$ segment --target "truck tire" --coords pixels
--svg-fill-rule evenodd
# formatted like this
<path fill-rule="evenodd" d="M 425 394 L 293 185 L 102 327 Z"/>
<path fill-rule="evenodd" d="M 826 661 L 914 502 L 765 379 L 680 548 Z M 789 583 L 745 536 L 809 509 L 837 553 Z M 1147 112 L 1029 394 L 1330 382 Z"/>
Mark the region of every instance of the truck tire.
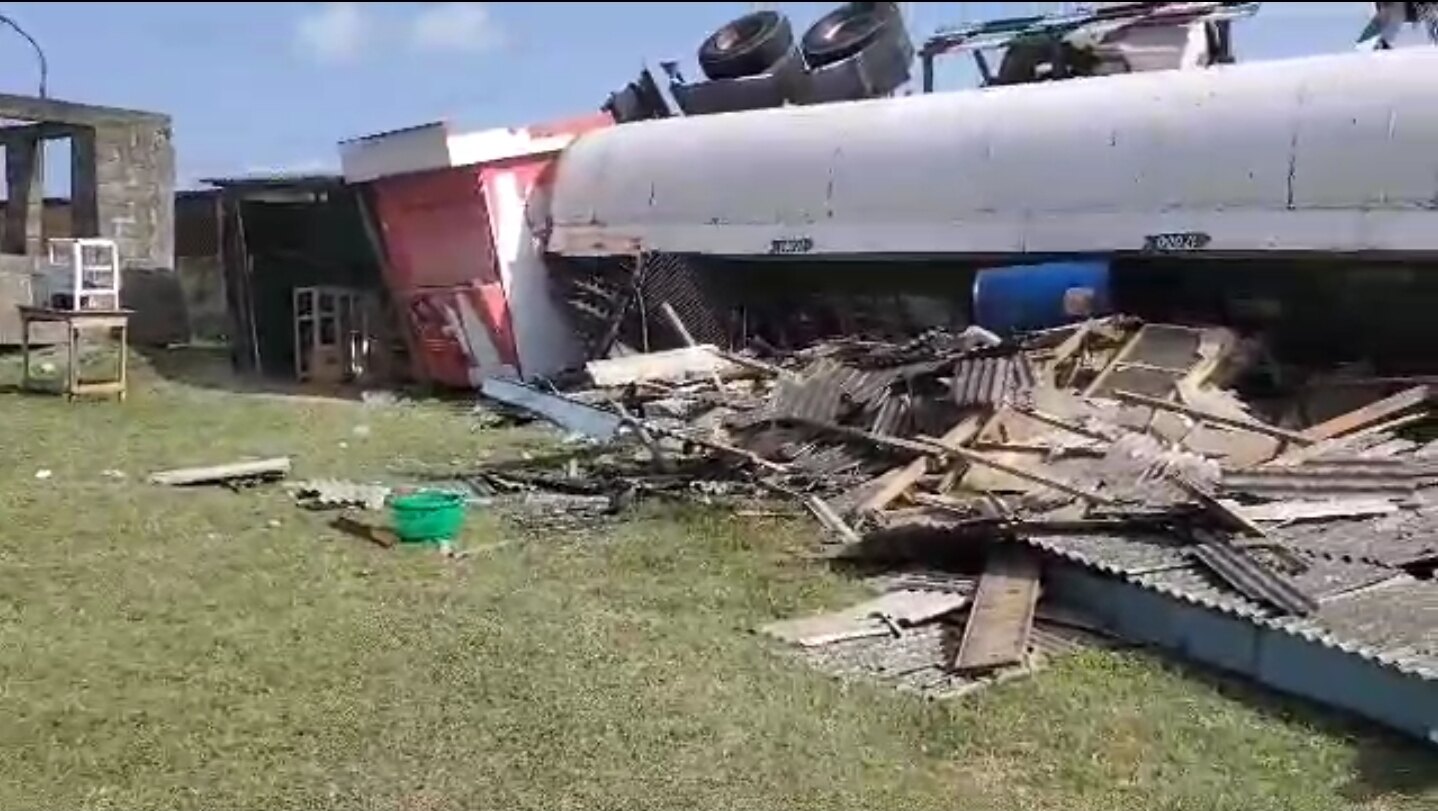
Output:
<path fill-rule="evenodd" d="M 804 34 L 801 47 L 806 61 L 812 69 L 842 60 L 859 52 L 890 27 L 903 24 L 897 5 L 889 2 L 851 2 L 819 18 Z"/>
<path fill-rule="evenodd" d="M 788 19 L 779 13 L 765 10 L 745 15 L 726 24 L 709 36 L 698 49 L 698 61 L 705 75 L 711 80 L 740 78 L 763 73 L 789 52 L 793 45 L 793 32 Z"/>

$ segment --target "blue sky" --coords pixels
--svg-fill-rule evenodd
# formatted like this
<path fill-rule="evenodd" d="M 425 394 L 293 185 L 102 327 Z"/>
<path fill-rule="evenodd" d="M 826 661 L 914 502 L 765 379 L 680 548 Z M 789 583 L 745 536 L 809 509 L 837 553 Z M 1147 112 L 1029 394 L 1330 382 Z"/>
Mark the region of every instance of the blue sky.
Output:
<path fill-rule="evenodd" d="M 335 166 L 338 139 L 446 118 L 463 128 L 520 124 L 593 111 L 611 90 L 631 79 L 644 59 L 681 58 L 691 65 L 695 48 L 712 28 L 752 7 L 749 3 L 264 3 L 2 3 L 0 7 L 40 41 L 49 58 L 52 97 L 161 111 L 173 115 L 181 184 L 201 177 L 271 170 L 310 170 Z M 1266 3 L 1256 18 L 1239 23 L 1234 36 L 1241 59 L 1264 59 L 1349 49 L 1368 17 L 1368 3 L 1284 3 Z M 911 22 L 917 38 L 944 23 L 1029 12 L 1054 3 L 915 3 Z M 0 91 L 34 93 L 36 70 L 28 45 L 7 30 L 0 30 Z M 834 4 L 780 3 L 800 29 Z M 967 60 L 951 59 L 940 75 L 940 86 L 953 87 L 968 81 Z"/>

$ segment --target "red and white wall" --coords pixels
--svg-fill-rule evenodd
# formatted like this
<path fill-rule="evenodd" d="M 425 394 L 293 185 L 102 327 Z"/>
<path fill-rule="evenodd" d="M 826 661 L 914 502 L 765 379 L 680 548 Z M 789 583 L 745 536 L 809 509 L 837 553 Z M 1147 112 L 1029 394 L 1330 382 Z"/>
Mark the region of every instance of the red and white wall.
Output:
<path fill-rule="evenodd" d="M 572 366 L 582 359 L 572 331 L 551 295 L 541 246 L 531 230 L 528 210 L 531 197 L 546 185 L 555 158 L 578 134 L 610 125 L 609 116 L 601 115 L 521 129 L 500 129 L 453 135 L 441 124 L 370 136 L 341 144 L 341 162 L 347 182 L 368 184 L 372 211 L 385 244 L 387 283 L 409 329 L 416 373 L 427 380 L 456 387 L 477 387 L 485 376 L 542 377 Z"/>

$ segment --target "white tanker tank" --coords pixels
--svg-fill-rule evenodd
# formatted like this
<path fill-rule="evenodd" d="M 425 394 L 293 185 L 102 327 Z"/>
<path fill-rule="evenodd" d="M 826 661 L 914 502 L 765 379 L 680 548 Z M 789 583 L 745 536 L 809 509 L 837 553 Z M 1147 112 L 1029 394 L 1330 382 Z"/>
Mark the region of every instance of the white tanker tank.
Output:
<path fill-rule="evenodd" d="M 583 135 L 562 154 L 548 201 L 548 251 L 559 256 L 601 256 L 651 252 L 743 257 L 790 253 L 829 258 L 887 255 L 981 257 L 988 260 L 1075 254 L 1120 256 L 1173 251 L 1209 256 L 1375 254 L 1413 258 L 1438 249 L 1438 48 L 1415 48 L 1217 67 L 1203 70 L 1154 72 L 846 103 L 636 122 Z"/>

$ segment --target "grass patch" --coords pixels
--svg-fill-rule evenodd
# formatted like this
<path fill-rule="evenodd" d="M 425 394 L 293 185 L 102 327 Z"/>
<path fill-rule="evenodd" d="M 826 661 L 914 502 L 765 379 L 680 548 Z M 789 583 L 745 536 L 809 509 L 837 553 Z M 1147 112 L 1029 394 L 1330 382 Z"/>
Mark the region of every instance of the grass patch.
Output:
<path fill-rule="evenodd" d="M 0 719 L 0 808 L 844 808 L 1434 808 L 1438 758 L 1407 744 L 1140 653 L 1087 653 L 1033 678 L 957 702 L 934 704 L 874 687 L 840 684 L 781 655 L 748 630 L 759 622 L 852 599 L 855 587 L 798 555 L 812 541 L 808 525 L 679 508 L 649 508 L 622 524 L 564 537 L 526 533 L 485 514 L 472 515 L 461 544 L 478 551 L 456 562 L 424 549 L 383 550 L 335 533 L 273 488 L 242 492 L 164 489 L 142 483 L 150 469 L 294 453 L 298 476 L 380 478 L 460 472 L 486 458 L 534 450 L 547 440 L 539 431 L 478 429 L 461 404 L 434 402 L 383 407 L 235 394 L 210 364 L 168 356 L 156 372 L 142 364 L 128 402 L 80 402 L 0 393 L 0 516 Z"/>

